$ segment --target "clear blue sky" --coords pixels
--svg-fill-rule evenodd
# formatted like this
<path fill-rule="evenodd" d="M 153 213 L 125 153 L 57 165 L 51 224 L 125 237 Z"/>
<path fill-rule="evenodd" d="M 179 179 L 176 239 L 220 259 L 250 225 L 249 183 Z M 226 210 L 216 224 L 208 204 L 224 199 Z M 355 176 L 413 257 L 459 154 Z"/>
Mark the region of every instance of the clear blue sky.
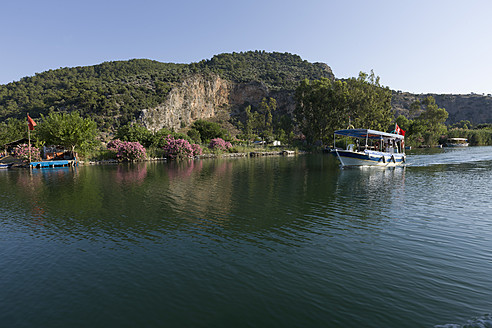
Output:
<path fill-rule="evenodd" d="M 146 58 L 164 62 L 188 63 L 210 58 L 218 53 L 257 50 L 287 52 L 296 54 L 311 62 L 323 62 L 329 65 L 338 78 L 357 76 L 360 71 L 368 72 L 372 69 L 381 79 L 382 84 L 392 89 L 420 93 L 492 93 L 492 0 L 447 1 L 421 0 L 402 1 L 332 0 L 233 1 L 210 0 L 204 1 L 178 0 L 174 1 L 156 0 L 60 0 L 16 0 L 3 2 L 0 11 L 0 85 L 50 69 L 92 65 L 107 61 Z"/>

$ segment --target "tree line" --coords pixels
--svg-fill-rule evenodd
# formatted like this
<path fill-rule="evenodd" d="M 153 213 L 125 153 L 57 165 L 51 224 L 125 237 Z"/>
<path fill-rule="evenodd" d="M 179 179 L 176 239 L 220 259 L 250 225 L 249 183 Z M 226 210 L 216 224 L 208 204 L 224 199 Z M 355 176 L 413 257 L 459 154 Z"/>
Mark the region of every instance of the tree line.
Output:
<path fill-rule="evenodd" d="M 447 111 L 443 108 L 439 108 L 431 95 L 422 101 L 416 101 L 411 105 L 410 118 L 401 115 L 395 119 L 391 104 L 392 94 L 390 88 L 379 85 L 379 79 L 371 70 L 370 74 L 361 72 L 358 78 L 352 78 L 334 81 L 327 79 L 313 80 L 315 81 L 304 80 L 296 90 L 296 103 L 295 118 L 299 128 L 311 144 L 327 145 L 332 141 L 334 131 L 351 127 L 371 129 L 388 132 L 394 132 L 396 124 L 406 132 L 406 144 L 414 146 L 431 146 L 444 143 L 448 137 L 467 137 L 472 145 L 492 145 L 492 126 L 487 124 L 476 126 L 473 130 L 471 122 L 463 122 L 457 126 L 446 126 L 445 122 L 448 117 Z"/>
<path fill-rule="evenodd" d="M 83 116 L 91 116 L 101 130 L 108 131 L 115 130 L 124 125 L 137 119 L 143 109 L 156 107 L 164 101 L 172 87 L 192 74 L 217 74 L 226 79 L 238 82 L 248 82 L 255 81 L 263 84 L 271 90 L 294 90 L 302 79 L 316 79 L 333 76 L 322 65 L 309 63 L 298 56 L 287 53 L 269 53 L 262 51 L 250 51 L 246 52 L 216 55 L 209 60 L 203 60 L 197 63 L 185 64 L 163 63 L 145 59 L 136 59 L 125 61 L 106 62 L 98 65 L 51 70 L 4 85 L 0 85 L 0 122 L 13 118 L 23 118 L 28 113 L 34 118 L 54 112 L 66 112 L 77 111 Z"/>
<path fill-rule="evenodd" d="M 236 62 L 243 62 L 244 68 L 260 58 L 272 59 L 271 64 L 288 59 L 301 66 L 306 64 L 299 58 L 288 54 L 268 54 L 257 52 L 221 55 L 195 65 L 165 64 L 147 60 L 133 60 L 126 62 L 105 63 L 97 66 L 49 71 L 34 77 L 22 79 L 15 87 L 11 84 L 0 88 L 0 100 L 5 104 L 16 97 L 17 105 L 24 102 L 26 107 L 37 111 L 40 127 L 33 135 L 36 140 L 73 147 L 90 148 L 96 132 L 105 131 L 99 123 L 108 124 L 105 117 L 94 115 L 89 108 L 105 108 L 97 102 L 114 101 L 115 112 L 106 112 L 120 122 L 114 127 L 115 137 L 123 141 L 137 141 L 146 147 L 162 147 L 162 138 L 170 134 L 197 143 L 205 143 L 214 138 L 221 138 L 228 141 L 241 140 L 279 140 L 286 143 L 305 138 L 308 145 L 327 145 L 331 143 L 334 131 L 352 126 L 392 132 L 396 123 L 406 132 L 407 145 L 435 145 L 446 137 L 467 137 L 473 145 L 492 144 L 491 125 L 474 126 L 469 122 L 461 122 L 449 127 L 445 125 L 448 114 L 444 108 L 439 108 L 432 97 L 412 104 L 409 117 L 401 116 L 395 119 L 391 104 L 392 90 L 381 85 L 380 80 L 373 72 L 369 74 L 361 72 L 358 77 L 344 80 L 334 80 L 324 77 L 317 79 L 304 79 L 298 85 L 295 92 L 296 107 L 294 113 L 278 112 L 275 98 L 266 97 L 256 106 L 246 104 L 242 113 L 231 117 L 230 121 L 240 132 L 234 135 L 219 124 L 202 120 L 195 122 L 181 134 L 165 129 L 151 132 L 135 122 L 135 115 L 123 120 L 120 102 L 127 103 L 156 104 L 163 99 L 157 99 L 170 90 L 170 85 L 186 71 L 191 72 L 201 66 L 226 71 L 234 71 Z M 3 119 L 0 123 L 0 145 L 26 136 L 25 113 L 20 118 L 14 115 Z M 44 101 L 57 103 L 57 109 L 52 107 L 44 113 L 40 110 L 47 103 L 30 101 L 42 92 L 46 97 Z M 79 139 L 66 143 L 70 136 L 77 135 Z M 81 103 L 85 104 L 84 111 L 77 108 Z M 63 98 L 66 92 L 76 96 Z M 115 95 L 121 96 L 118 101 L 113 99 Z M 149 92 L 156 96 L 144 96 Z M 81 75 L 86 80 L 77 80 Z M 149 79 L 153 79 L 149 88 Z"/>

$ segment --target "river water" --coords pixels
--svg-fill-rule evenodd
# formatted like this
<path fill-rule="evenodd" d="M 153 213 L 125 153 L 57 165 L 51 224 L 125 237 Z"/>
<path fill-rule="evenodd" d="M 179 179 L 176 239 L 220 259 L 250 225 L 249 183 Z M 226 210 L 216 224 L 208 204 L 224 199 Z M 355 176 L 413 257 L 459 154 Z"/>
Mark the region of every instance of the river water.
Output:
<path fill-rule="evenodd" d="M 482 322 L 492 310 L 492 147 L 472 147 L 462 149 L 432 149 L 409 154 L 406 167 L 383 169 L 378 168 L 340 169 L 335 159 L 329 155 L 204 160 L 180 163 L 146 163 L 32 170 L 0 170 L 0 327 L 392 327 L 459 327 L 476 317 Z"/>

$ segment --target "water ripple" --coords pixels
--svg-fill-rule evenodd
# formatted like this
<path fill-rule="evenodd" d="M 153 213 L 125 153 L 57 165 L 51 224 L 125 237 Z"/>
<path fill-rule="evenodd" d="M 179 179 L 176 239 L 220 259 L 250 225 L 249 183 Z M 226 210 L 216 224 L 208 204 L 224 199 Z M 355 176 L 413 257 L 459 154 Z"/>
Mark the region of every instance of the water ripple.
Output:
<path fill-rule="evenodd" d="M 473 315 L 490 310 L 491 271 L 492 207 L 490 200 L 491 162 L 488 148 L 471 148 L 462 152 L 440 151 L 436 153 L 409 154 L 409 167 L 380 170 L 362 169 L 340 170 L 328 156 L 309 155 L 290 158 L 219 160 L 121 166 L 89 167 L 60 171 L 14 171 L 0 175 L 0 243 L 0 287 L 2 291 L 0 321 L 9 326 L 52 326 L 55 321 L 67 326 L 83 322 L 90 326 L 150 326 L 164 323 L 171 326 L 298 326 L 421 327 L 443 322 L 464 322 Z M 486 315 L 478 320 L 491 320 Z M 457 158 L 469 154 L 460 162 Z"/>

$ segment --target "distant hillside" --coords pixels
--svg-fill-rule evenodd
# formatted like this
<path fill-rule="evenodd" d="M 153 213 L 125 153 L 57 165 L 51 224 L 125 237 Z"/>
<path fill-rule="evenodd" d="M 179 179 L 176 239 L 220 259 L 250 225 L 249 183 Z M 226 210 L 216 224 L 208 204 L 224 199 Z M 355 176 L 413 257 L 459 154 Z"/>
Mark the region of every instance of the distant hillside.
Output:
<path fill-rule="evenodd" d="M 176 130 L 187 127 L 197 119 L 214 119 L 226 121 L 228 116 L 236 119 L 242 116 L 247 105 L 257 106 L 264 97 L 276 98 L 279 113 L 292 113 L 295 106 L 294 91 L 300 81 L 306 79 L 335 78 L 329 66 L 322 63 L 310 63 L 293 54 L 261 51 L 250 51 L 238 53 L 216 55 L 211 59 L 189 64 L 163 63 L 146 59 L 135 59 L 127 61 L 106 62 L 98 65 L 51 70 L 4 85 L 0 85 L 0 122 L 10 117 L 25 118 L 28 112 L 35 119 L 52 111 L 78 111 L 83 116 L 89 116 L 95 120 L 102 131 L 110 131 L 130 121 L 138 120 L 150 129 L 156 130 L 164 127 Z M 470 95 L 433 95 L 439 107 L 444 107 L 449 113 L 448 124 L 468 119 L 474 123 L 492 123 L 492 98 L 488 96 Z M 411 103 L 427 96 L 394 91 L 392 104 L 397 114 L 407 114 Z"/>
<path fill-rule="evenodd" d="M 475 124 L 484 123 L 492 123 L 492 96 L 488 95 L 487 96 L 474 94 L 464 95 L 442 94 L 419 94 L 419 95 L 403 92 L 393 92 L 392 105 L 397 115 L 401 114 L 408 117 L 409 113 L 410 105 L 416 101 L 421 101 L 430 95 L 436 100 L 436 104 L 441 108 L 445 108 L 449 115 L 447 122 L 449 124 L 455 123 L 465 119 Z"/>
<path fill-rule="evenodd" d="M 77 110 L 84 116 L 91 116 L 102 129 L 109 129 L 141 117 L 143 111 L 159 108 L 170 101 L 171 91 L 176 88 L 183 88 L 183 83 L 197 77 L 214 80 L 217 75 L 223 80 L 238 84 L 258 85 L 270 92 L 281 91 L 293 91 L 299 82 L 304 79 L 318 79 L 322 77 L 334 78 L 332 71 L 326 64 L 312 63 L 302 60 L 299 56 L 286 53 L 269 53 L 262 51 L 252 51 L 242 53 L 222 54 L 197 63 L 185 64 L 162 63 L 144 59 L 136 59 L 127 61 L 107 62 L 94 66 L 56 69 L 37 74 L 32 77 L 25 77 L 19 81 L 0 86 L 0 121 L 10 117 L 22 118 L 28 113 L 35 118 L 50 111 L 68 111 Z"/>
<path fill-rule="evenodd" d="M 333 79 L 335 78 L 330 67 L 326 64 L 322 63 L 310 63 L 302 59 L 298 56 L 287 53 L 269 53 L 262 51 L 250 52 L 241 53 L 223 54 L 214 56 L 211 60 L 206 60 L 202 61 L 197 64 L 191 64 L 192 68 L 197 67 L 199 72 L 211 72 L 218 73 L 222 78 L 236 82 L 250 82 L 255 81 L 264 83 L 270 90 L 294 90 L 300 81 L 307 78 L 311 80 L 323 77 Z"/>

